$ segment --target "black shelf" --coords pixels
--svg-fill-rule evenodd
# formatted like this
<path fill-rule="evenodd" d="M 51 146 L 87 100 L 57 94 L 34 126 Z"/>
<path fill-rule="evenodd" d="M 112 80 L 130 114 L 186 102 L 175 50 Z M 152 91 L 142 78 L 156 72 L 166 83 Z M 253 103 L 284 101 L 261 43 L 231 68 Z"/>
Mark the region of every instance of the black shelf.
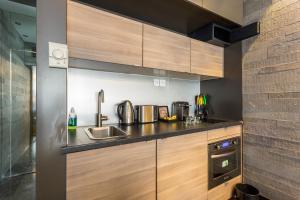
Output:
<path fill-rule="evenodd" d="M 127 17 L 153 25 L 167 29 L 181 34 L 188 35 L 194 31 L 210 23 L 216 23 L 227 28 L 232 29 L 240 27 L 240 25 L 214 13 L 190 2 L 185 0 L 76 0 L 77 2 L 85 4 L 119 14 L 120 15 Z"/>

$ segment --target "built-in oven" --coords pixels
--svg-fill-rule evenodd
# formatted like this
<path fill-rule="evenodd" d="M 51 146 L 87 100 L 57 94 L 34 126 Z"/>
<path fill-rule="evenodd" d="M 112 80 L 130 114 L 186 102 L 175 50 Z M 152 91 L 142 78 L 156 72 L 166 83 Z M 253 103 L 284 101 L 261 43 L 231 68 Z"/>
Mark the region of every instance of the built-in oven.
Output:
<path fill-rule="evenodd" d="M 237 176 L 241 174 L 241 142 L 240 137 L 237 137 L 229 139 L 220 141 L 208 145 L 208 175 L 209 189 L 213 188 Z"/>

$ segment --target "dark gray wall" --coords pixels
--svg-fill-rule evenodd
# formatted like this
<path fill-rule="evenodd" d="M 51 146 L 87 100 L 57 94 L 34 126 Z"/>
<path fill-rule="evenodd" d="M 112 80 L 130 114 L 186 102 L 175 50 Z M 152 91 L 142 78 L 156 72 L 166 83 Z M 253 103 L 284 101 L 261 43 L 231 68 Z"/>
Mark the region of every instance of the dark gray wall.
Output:
<path fill-rule="evenodd" d="M 201 93 L 209 94 L 209 117 L 222 118 L 227 119 L 238 120 L 242 119 L 242 67 L 241 46 L 240 42 L 225 48 L 224 55 L 224 78 L 212 80 L 202 81 L 200 85 L 201 87 Z"/>
<path fill-rule="evenodd" d="M 66 115 L 67 111 L 66 104 L 67 99 L 66 98 L 66 69 L 59 69 L 49 68 L 48 63 L 48 42 L 66 43 L 66 0 L 39 0 L 37 3 L 37 199 L 42 200 L 61 200 L 65 199 L 65 190 L 66 186 L 65 173 L 65 156 L 61 152 L 61 146 L 66 145 Z"/>
<path fill-rule="evenodd" d="M 261 21 L 261 34 L 257 37 L 248 40 L 243 43 L 243 107 L 244 129 L 244 173 L 245 181 L 257 187 L 263 195 L 273 200 L 300 200 L 300 82 L 300 0 L 246 0 L 244 5 L 245 11 L 245 20 L 246 24 L 257 20 Z"/>

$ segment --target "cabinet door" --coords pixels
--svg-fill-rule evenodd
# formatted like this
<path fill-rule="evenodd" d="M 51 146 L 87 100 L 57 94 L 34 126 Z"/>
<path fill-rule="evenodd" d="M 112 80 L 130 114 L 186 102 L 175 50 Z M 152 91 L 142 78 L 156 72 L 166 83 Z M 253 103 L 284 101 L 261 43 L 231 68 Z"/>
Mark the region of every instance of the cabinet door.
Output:
<path fill-rule="evenodd" d="M 192 39 L 191 42 L 191 72 L 197 74 L 216 77 L 223 77 L 224 75 L 224 48 L 203 42 Z"/>
<path fill-rule="evenodd" d="M 242 126 L 240 125 L 236 125 L 238 126 L 234 126 L 223 128 L 215 129 L 208 131 L 208 143 L 213 143 L 218 141 L 241 136 L 242 130 Z"/>
<path fill-rule="evenodd" d="M 93 60 L 130 65 L 141 66 L 142 64 L 142 24 L 138 22 L 122 17 L 85 5 L 71 1 L 68 1 L 67 20 L 67 41 L 69 48 L 69 57 Z"/>
<path fill-rule="evenodd" d="M 234 188 L 237 183 L 241 183 L 242 181 L 242 176 L 237 176 L 239 177 L 236 177 L 208 191 L 208 200 L 227 200 L 231 198 Z"/>
<path fill-rule="evenodd" d="M 186 0 L 193 3 L 201 7 L 203 6 L 203 0 Z"/>
<path fill-rule="evenodd" d="M 143 66 L 145 67 L 182 72 L 190 72 L 190 43 L 189 38 L 175 33 L 171 32 L 155 27 L 147 25 L 144 25 L 143 38 Z"/>
<path fill-rule="evenodd" d="M 194 199 L 205 200 L 207 199 L 208 181 L 207 133 L 204 132 L 158 140 L 157 143 L 157 194 L 158 200 L 187 200 Z"/>
<path fill-rule="evenodd" d="M 203 7 L 215 13 L 228 19 L 241 25 L 243 24 L 243 0 L 203 0 Z"/>
<path fill-rule="evenodd" d="M 149 142 L 143 142 L 117 146 L 68 154 L 67 157 L 67 200 L 92 200 L 96 199 L 115 200 L 124 200 L 128 199 L 135 200 L 156 200 L 156 141 Z"/>

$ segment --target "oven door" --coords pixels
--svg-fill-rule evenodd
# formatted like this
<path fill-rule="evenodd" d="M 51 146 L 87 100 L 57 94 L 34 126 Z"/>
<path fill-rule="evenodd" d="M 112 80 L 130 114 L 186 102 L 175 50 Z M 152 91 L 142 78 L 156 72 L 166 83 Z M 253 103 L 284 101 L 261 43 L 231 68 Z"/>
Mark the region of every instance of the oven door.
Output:
<path fill-rule="evenodd" d="M 238 166 L 237 159 L 237 154 L 235 149 L 234 149 L 227 151 L 216 154 L 211 155 L 212 169 L 212 177 L 215 179 L 225 175 L 238 168 L 237 164 Z"/>
<path fill-rule="evenodd" d="M 222 150 L 210 151 L 209 156 L 209 189 L 210 189 L 227 181 L 239 175 L 241 166 L 240 161 L 240 145 L 230 148 Z"/>

